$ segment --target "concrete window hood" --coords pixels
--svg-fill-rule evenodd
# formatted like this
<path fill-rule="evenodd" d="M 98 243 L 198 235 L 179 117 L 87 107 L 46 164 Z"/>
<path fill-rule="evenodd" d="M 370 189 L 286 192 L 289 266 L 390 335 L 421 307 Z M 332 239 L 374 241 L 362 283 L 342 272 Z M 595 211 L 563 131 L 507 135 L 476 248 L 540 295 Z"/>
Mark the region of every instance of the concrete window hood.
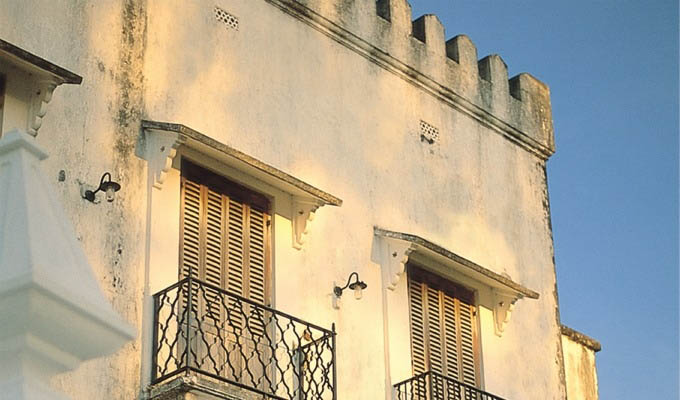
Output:
<path fill-rule="evenodd" d="M 293 208 L 291 217 L 292 225 L 293 247 L 300 250 L 304 244 L 314 212 L 323 205 L 342 206 L 342 200 L 276 168 L 181 124 L 143 120 L 142 125 L 142 134 L 137 150 L 139 157 L 147 160 L 152 187 L 161 189 L 167 173 L 173 166 L 173 161 L 180 150 L 187 154 L 202 158 L 208 156 L 241 177 L 245 184 L 255 181 L 291 195 Z"/>
<path fill-rule="evenodd" d="M 42 120 L 46 113 L 46 107 L 49 102 L 56 87 L 62 84 L 79 84 L 83 81 L 80 76 L 26 51 L 12 44 L 0 39 L 0 80 L 4 79 L 5 90 L 0 99 L 0 133 L 4 133 L 14 129 L 24 130 L 33 137 L 37 136 L 38 131 L 42 124 Z"/>
<path fill-rule="evenodd" d="M 374 232 L 382 250 L 380 259 L 383 270 L 383 284 L 386 289 L 394 290 L 405 271 L 405 266 L 408 261 L 414 261 L 430 270 L 441 277 L 455 281 L 464 280 L 467 285 L 473 289 L 490 289 L 493 294 L 493 302 L 491 306 L 494 315 L 495 333 L 500 336 L 510 319 L 510 315 L 517 300 L 523 298 L 538 299 L 538 293 L 515 282 L 508 277 L 496 273 L 416 235 L 391 231 L 375 227 Z"/>

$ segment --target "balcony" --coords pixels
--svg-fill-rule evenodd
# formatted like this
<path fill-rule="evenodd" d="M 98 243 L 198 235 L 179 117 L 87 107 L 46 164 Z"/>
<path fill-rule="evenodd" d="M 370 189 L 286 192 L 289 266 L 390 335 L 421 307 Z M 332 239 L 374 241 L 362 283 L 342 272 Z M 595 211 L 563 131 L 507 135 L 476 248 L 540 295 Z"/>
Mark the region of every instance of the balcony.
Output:
<path fill-rule="evenodd" d="M 192 278 L 186 278 L 154 295 L 154 336 L 152 385 L 159 387 L 175 378 L 188 375 L 210 382 L 212 388 L 222 388 L 226 391 L 250 392 L 248 398 L 287 400 L 336 400 L 335 341 L 334 327 L 328 330 Z"/>
<path fill-rule="evenodd" d="M 470 385 L 466 384 L 432 371 L 417 375 L 414 377 L 394 385 L 394 397 L 398 400 L 505 400 L 497 396 L 483 391 Z"/>

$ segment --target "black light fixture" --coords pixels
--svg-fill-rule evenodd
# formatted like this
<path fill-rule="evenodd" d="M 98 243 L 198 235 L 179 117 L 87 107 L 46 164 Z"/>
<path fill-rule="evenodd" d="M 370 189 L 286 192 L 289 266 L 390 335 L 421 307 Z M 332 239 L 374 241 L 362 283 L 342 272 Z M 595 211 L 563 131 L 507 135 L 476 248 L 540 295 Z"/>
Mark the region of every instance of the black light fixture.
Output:
<path fill-rule="evenodd" d="M 103 190 L 106 194 L 106 200 L 111 203 L 115 197 L 115 192 L 119 191 L 122 186 L 118 183 L 111 180 L 111 175 L 108 171 L 102 175 L 99 186 L 95 191 L 89 189 L 82 191 L 82 197 L 93 203 L 95 202 L 96 194 L 97 193 Z"/>
<path fill-rule="evenodd" d="M 335 286 L 333 291 L 336 297 L 341 297 L 344 289 L 348 288 L 354 291 L 355 298 L 358 300 L 362 298 L 362 292 L 367 286 L 367 284 L 359 279 L 359 276 L 357 272 L 352 272 L 350 275 L 346 284 L 344 287 Z M 353 276 L 355 279 L 353 283 L 352 280 Z"/>

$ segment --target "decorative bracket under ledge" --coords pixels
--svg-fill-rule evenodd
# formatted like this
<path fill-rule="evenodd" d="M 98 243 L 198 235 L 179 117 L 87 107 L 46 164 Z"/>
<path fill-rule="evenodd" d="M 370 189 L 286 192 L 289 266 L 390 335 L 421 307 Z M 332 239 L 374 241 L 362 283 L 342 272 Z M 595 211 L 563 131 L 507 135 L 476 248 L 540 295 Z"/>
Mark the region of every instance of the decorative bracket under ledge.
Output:
<path fill-rule="evenodd" d="M 510 320 L 513 309 L 517 300 L 523 297 L 522 295 L 503 293 L 497 290 L 493 290 L 493 311 L 495 332 L 497 336 L 501 336 Z"/>
<path fill-rule="evenodd" d="M 149 172 L 152 177 L 152 183 L 153 187 L 160 190 L 165 180 L 168 171 L 171 169 L 173 160 L 176 156 L 178 147 L 186 142 L 179 133 L 170 131 L 155 131 L 151 132 L 145 132 L 141 142 L 141 157 L 147 160 Z"/>
<path fill-rule="evenodd" d="M 380 254 L 382 270 L 383 287 L 391 290 L 395 290 L 396 286 L 404 273 L 409 256 L 415 249 L 415 245 L 405 241 L 387 237 L 377 236 L 380 244 Z"/>
<path fill-rule="evenodd" d="M 309 232 L 314 216 L 315 211 L 322 205 L 317 201 L 294 197 L 292 201 L 293 211 L 292 221 L 293 227 L 293 247 L 298 250 L 301 250 L 306 241 L 306 237 Z"/>
<path fill-rule="evenodd" d="M 47 112 L 47 105 L 51 100 L 54 91 L 60 82 L 54 79 L 42 80 L 35 82 L 35 87 L 31 94 L 28 118 L 28 132 L 31 136 L 36 137 L 41 126 L 43 118 Z"/>

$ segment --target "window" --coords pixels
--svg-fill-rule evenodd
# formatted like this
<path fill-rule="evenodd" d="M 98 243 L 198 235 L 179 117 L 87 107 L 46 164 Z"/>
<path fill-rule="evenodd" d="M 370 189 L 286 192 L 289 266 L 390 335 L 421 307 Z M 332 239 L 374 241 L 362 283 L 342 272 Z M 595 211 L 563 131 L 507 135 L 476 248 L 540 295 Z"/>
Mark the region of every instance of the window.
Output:
<path fill-rule="evenodd" d="M 197 330 L 189 334 L 193 367 L 213 370 L 218 376 L 235 381 L 242 381 L 244 374 L 248 373 L 255 377 L 264 376 L 264 364 L 258 362 L 257 354 L 267 360 L 271 347 L 265 334 L 267 317 L 260 308 L 223 293 L 219 289 L 244 297 L 258 304 L 270 305 L 270 232 L 270 219 L 268 199 L 203 168 L 182 159 L 181 173 L 180 248 L 179 279 L 191 277 L 206 283 L 191 286 L 192 308 L 198 321 Z M 252 386 L 264 388 L 263 381 L 257 383 L 253 379 Z"/>
<path fill-rule="evenodd" d="M 139 148 L 148 162 L 150 193 L 150 225 L 148 261 L 149 287 L 153 295 L 152 356 L 148 360 L 152 374 L 142 385 L 165 383 L 158 390 L 176 390 L 172 378 L 185 371 L 216 390 L 220 397 L 249 397 L 241 389 L 253 391 L 265 397 L 287 396 L 325 398 L 335 393 L 334 377 L 335 373 L 334 333 L 273 309 L 274 297 L 274 220 L 278 217 L 283 231 L 289 218 L 292 235 L 278 234 L 278 244 L 282 245 L 292 238 L 294 248 L 306 231 L 305 226 L 317 208 L 329 204 L 340 206 L 342 201 L 278 169 L 180 124 L 143 121 L 144 136 Z M 181 390 L 198 391 L 195 385 L 186 383 Z M 218 387 L 213 380 L 228 383 Z"/>
<path fill-rule="evenodd" d="M 179 271 L 180 279 L 191 276 L 209 284 L 242 296 L 261 304 L 271 305 L 270 272 L 270 220 L 269 201 L 266 197 L 253 192 L 214 173 L 183 160 L 181 169 L 180 266 Z"/>
<path fill-rule="evenodd" d="M 412 365 L 414 376 L 429 370 L 474 386 L 479 386 L 479 365 L 476 311 L 473 292 L 431 273 L 425 271 L 412 264 L 408 264 L 408 283 L 411 335 Z"/>

